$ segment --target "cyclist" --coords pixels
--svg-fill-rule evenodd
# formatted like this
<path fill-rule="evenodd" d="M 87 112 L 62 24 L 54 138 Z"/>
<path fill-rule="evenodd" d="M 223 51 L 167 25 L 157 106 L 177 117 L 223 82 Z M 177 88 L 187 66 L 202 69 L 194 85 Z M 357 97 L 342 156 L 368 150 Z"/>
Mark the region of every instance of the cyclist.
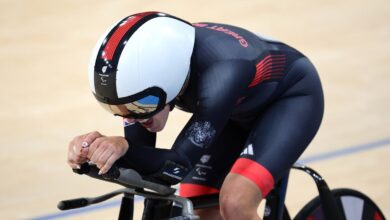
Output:
<path fill-rule="evenodd" d="M 219 23 L 190 23 L 174 16 L 158 12 L 144 12 L 126 17 L 108 30 L 98 42 L 93 52 L 89 68 L 89 80 L 94 95 L 100 104 L 111 113 L 124 118 L 124 136 L 105 136 L 96 131 L 75 137 L 69 144 L 68 163 L 74 168 L 87 161 L 95 163 L 100 169 L 100 173 L 106 173 L 113 164 L 135 169 L 148 178 L 170 184 L 181 182 L 180 195 L 188 197 L 220 192 L 220 207 L 196 211 L 204 219 L 259 219 L 257 208 L 261 201 L 303 152 L 318 130 L 323 116 L 323 94 L 319 77 L 312 63 L 299 51 L 281 42 L 252 33 L 242 28 Z M 164 129 L 169 113 L 174 107 L 192 113 L 192 117 L 178 136 L 171 149 L 155 148 L 156 133 Z"/>

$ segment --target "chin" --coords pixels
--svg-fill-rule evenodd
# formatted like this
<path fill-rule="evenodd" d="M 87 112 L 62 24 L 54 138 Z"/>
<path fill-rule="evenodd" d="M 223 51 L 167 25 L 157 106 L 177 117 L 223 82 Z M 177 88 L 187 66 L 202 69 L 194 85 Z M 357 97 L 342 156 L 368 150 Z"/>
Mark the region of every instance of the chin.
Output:
<path fill-rule="evenodd" d="M 148 131 L 153 132 L 158 132 L 162 130 L 161 128 L 157 128 L 151 127 L 152 128 L 147 128 Z"/>
<path fill-rule="evenodd" d="M 159 132 L 163 130 L 165 126 L 158 126 L 150 129 L 154 131 L 152 132 Z"/>

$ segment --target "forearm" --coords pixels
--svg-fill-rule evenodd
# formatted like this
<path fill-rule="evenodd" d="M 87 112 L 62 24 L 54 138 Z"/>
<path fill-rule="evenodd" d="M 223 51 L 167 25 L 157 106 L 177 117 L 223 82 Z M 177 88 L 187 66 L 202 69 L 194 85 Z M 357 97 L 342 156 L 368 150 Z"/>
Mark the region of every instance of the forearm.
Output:
<path fill-rule="evenodd" d="M 156 133 L 150 132 L 143 127 L 138 123 L 134 123 L 136 124 L 129 125 L 125 125 L 124 129 L 124 133 L 125 137 L 131 146 L 147 146 L 154 147 L 156 142 Z"/>
<path fill-rule="evenodd" d="M 118 161 L 118 165 L 122 167 L 134 169 L 138 171 L 142 175 L 146 178 L 150 178 L 154 180 L 161 181 L 170 185 L 176 184 L 181 181 L 188 173 L 190 169 L 190 165 L 187 161 L 186 157 L 178 154 L 177 152 L 172 150 L 155 148 L 147 146 L 131 146 L 124 156 Z"/>

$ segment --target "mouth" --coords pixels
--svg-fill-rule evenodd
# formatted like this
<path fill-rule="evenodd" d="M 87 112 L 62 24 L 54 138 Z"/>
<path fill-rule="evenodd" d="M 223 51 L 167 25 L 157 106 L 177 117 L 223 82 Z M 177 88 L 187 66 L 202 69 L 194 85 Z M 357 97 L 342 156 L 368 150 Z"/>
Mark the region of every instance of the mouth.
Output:
<path fill-rule="evenodd" d="M 143 121 L 141 121 L 141 124 L 145 127 L 150 127 L 152 125 L 153 121 L 151 118 Z"/>

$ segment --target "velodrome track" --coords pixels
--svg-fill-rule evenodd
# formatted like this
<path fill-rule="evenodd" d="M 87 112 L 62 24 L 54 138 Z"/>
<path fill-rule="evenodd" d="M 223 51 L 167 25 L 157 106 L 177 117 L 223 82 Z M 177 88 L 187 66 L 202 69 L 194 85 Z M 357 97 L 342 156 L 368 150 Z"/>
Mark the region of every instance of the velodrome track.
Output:
<path fill-rule="evenodd" d="M 62 199 L 84 196 L 94 196 L 119 187 L 74 175 L 66 164 L 67 143 L 73 136 L 94 130 L 98 130 L 107 135 L 120 135 L 122 131 L 120 119 L 112 117 L 97 105 L 88 88 L 87 69 L 90 52 L 100 34 L 115 21 L 129 14 L 142 11 L 157 10 L 173 14 L 190 21 L 209 21 L 233 24 L 279 39 L 301 50 L 312 60 L 320 73 L 324 88 L 326 101 L 325 116 L 319 133 L 301 158 L 325 177 L 331 187 L 349 187 L 361 190 L 379 204 L 388 218 L 390 214 L 390 159 L 390 87 L 390 4 L 387 0 L 359 1 L 337 1 L 315 2 L 308 0 L 284 2 L 275 2 L 259 0 L 226 1 L 185 1 L 173 0 L 137 1 L 98 1 L 87 0 L 51 1 L 47 0 L 29 1 L 0 0 L 0 68 L 1 74 L 0 99 L 2 107 L 0 111 L 0 171 L 2 176 L 0 186 L 0 219 L 66 218 L 71 219 L 116 219 L 117 205 L 114 200 L 94 209 L 67 215 L 56 210 L 56 203 Z M 293 214 L 316 194 L 314 185 L 306 175 L 293 171 L 290 181 L 287 202 Z M 188 115 L 175 110 L 169 120 L 167 129 L 159 136 L 158 145 L 169 147 L 178 131 L 183 127 Z"/>

